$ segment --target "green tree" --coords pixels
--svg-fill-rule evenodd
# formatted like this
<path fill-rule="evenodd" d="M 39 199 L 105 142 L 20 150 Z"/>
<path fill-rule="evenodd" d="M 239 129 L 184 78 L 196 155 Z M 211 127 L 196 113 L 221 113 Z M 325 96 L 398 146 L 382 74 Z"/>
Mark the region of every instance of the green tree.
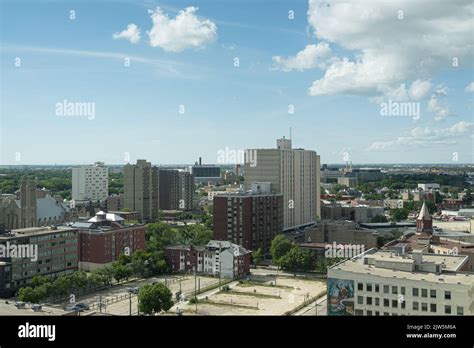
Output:
<path fill-rule="evenodd" d="M 277 234 L 271 243 L 270 252 L 272 256 L 272 260 L 274 264 L 279 265 L 280 265 L 280 260 L 283 256 L 289 252 L 292 246 L 292 243 L 282 234 Z"/>
<path fill-rule="evenodd" d="M 114 262 L 112 265 L 113 275 L 114 279 L 119 283 L 124 279 L 128 279 L 132 274 L 132 270 L 130 266 L 128 265 L 124 265 L 117 262 Z"/>
<path fill-rule="evenodd" d="M 311 254 L 308 250 L 304 250 L 300 248 L 300 247 L 296 245 L 292 245 L 292 246 L 288 253 L 287 253 L 280 258 L 280 264 L 283 269 L 294 270 L 308 270 L 312 268 L 312 259 Z"/>
<path fill-rule="evenodd" d="M 408 218 L 408 210 L 405 208 L 399 208 L 395 209 L 391 209 L 389 213 L 392 222 L 399 222 Z"/>
<path fill-rule="evenodd" d="M 257 250 L 252 253 L 252 255 L 253 263 L 257 266 L 262 263 L 263 258 L 263 254 L 261 248 L 258 248 Z"/>
<path fill-rule="evenodd" d="M 148 284 L 141 287 L 138 294 L 139 308 L 139 312 L 146 314 L 151 314 L 158 313 L 162 311 L 168 311 L 173 305 L 172 298 L 172 294 L 168 287 L 160 283 L 152 285 Z"/>

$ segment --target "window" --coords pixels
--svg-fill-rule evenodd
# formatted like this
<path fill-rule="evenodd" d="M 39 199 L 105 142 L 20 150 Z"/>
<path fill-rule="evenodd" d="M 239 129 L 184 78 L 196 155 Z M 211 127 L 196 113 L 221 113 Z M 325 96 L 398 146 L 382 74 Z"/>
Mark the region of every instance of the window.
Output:
<path fill-rule="evenodd" d="M 363 316 L 363 310 L 355 310 L 355 315 L 358 316 Z"/>
<path fill-rule="evenodd" d="M 428 311 L 428 307 L 427 303 L 422 303 L 421 305 L 421 309 L 423 312 L 427 312 Z"/>
<path fill-rule="evenodd" d="M 405 301 L 403 301 L 399 304 L 401 304 L 401 309 L 405 309 L 405 305 L 406 305 Z"/>
<path fill-rule="evenodd" d="M 436 298 L 436 289 L 431 289 L 430 292 L 430 298 Z"/>
<path fill-rule="evenodd" d="M 457 309 L 457 315 L 463 315 L 464 314 L 463 311 L 463 307 L 458 306 Z"/>
<path fill-rule="evenodd" d="M 398 294 L 398 287 L 396 286 L 392 286 L 392 294 Z"/>
<path fill-rule="evenodd" d="M 358 304 L 363 304 L 363 296 L 358 296 Z"/>
<path fill-rule="evenodd" d="M 379 291 L 379 284 L 375 284 L 375 292 L 378 293 Z"/>
<path fill-rule="evenodd" d="M 426 289 L 422 289 L 421 296 L 425 298 L 428 296 L 428 290 Z"/>
<path fill-rule="evenodd" d="M 388 294 L 389 292 L 389 285 L 384 285 L 383 287 L 384 293 Z"/>
<path fill-rule="evenodd" d="M 389 299 L 384 299 L 384 307 L 389 307 Z"/>
<path fill-rule="evenodd" d="M 445 291 L 445 296 L 443 297 L 447 300 L 451 300 L 451 292 L 449 291 Z"/>
<path fill-rule="evenodd" d="M 372 311 L 368 310 L 367 312 L 367 316 L 372 316 L 372 314 L 373 316 Z"/>
<path fill-rule="evenodd" d="M 375 316 L 379 316 L 380 314 L 380 312 L 379 311 L 375 311 Z"/>
<path fill-rule="evenodd" d="M 419 310 L 419 303 L 417 302 L 413 302 L 412 306 L 413 310 Z"/>
<path fill-rule="evenodd" d="M 412 291 L 413 296 L 414 296 L 418 297 L 419 295 L 419 289 L 417 288 L 413 288 Z"/>
<path fill-rule="evenodd" d="M 401 288 L 401 294 L 404 295 L 405 295 L 405 288 L 403 285 Z"/>
<path fill-rule="evenodd" d="M 366 288 L 367 292 L 372 292 L 372 284 L 368 283 L 370 284 L 366 284 Z"/>
<path fill-rule="evenodd" d="M 380 305 L 380 299 L 379 298 L 375 298 L 375 305 L 378 306 Z"/>
<path fill-rule="evenodd" d="M 358 289 L 359 291 L 363 291 L 363 283 L 358 283 Z"/>
<path fill-rule="evenodd" d="M 372 297 L 367 297 L 366 300 L 366 304 L 368 305 L 372 305 Z"/>
<path fill-rule="evenodd" d="M 445 305 L 445 314 L 451 314 L 451 306 L 449 305 Z"/>
<path fill-rule="evenodd" d="M 437 312 L 437 305 L 432 303 L 431 305 L 430 303 L 430 312 L 435 313 Z"/>
<path fill-rule="evenodd" d="M 398 301 L 396 300 L 392 300 L 392 308 L 398 308 Z"/>

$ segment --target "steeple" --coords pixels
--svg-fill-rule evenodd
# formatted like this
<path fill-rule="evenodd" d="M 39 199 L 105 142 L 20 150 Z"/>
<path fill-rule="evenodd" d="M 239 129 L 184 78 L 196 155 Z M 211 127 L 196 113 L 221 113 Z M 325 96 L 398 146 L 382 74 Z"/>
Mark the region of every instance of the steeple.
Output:
<path fill-rule="evenodd" d="M 424 232 L 430 234 L 434 233 L 433 232 L 432 223 L 432 219 L 425 201 L 424 201 L 416 222 L 416 226 L 417 232 Z"/>

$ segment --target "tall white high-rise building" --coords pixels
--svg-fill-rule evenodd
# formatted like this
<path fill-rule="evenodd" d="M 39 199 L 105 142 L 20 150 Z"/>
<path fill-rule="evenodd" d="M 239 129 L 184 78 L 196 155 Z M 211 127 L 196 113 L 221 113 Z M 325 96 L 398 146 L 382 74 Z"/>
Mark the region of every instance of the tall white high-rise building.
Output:
<path fill-rule="evenodd" d="M 309 224 L 315 222 L 320 215 L 320 158 L 316 151 L 292 148 L 291 139 L 277 139 L 277 149 L 257 149 L 245 150 L 246 158 L 244 166 L 245 187 L 248 191 L 254 182 L 270 182 L 273 192 L 283 194 L 283 221 L 285 230 Z"/>
<path fill-rule="evenodd" d="M 108 195 L 108 169 L 103 162 L 96 162 L 92 165 L 86 165 L 72 168 L 72 199 L 78 201 L 105 201 Z"/>

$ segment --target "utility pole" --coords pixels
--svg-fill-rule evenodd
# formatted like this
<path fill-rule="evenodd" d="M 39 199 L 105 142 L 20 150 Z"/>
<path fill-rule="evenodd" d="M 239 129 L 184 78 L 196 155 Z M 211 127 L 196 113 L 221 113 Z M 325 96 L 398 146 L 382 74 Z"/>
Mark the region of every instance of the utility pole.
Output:
<path fill-rule="evenodd" d="M 219 290 L 221 290 L 221 243 L 219 240 Z"/>
<path fill-rule="evenodd" d="M 197 313 L 198 300 L 197 297 L 197 265 L 196 265 L 194 270 L 195 272 L 194 271 L 195 281 L 195 307 L 196 305 L 195 312 Z"/>
<path fill-rule="evenodd" d="M 131 317 L 132 313 L 132 294 L 133 293 L 129 292 L 129 314 Z"/>

